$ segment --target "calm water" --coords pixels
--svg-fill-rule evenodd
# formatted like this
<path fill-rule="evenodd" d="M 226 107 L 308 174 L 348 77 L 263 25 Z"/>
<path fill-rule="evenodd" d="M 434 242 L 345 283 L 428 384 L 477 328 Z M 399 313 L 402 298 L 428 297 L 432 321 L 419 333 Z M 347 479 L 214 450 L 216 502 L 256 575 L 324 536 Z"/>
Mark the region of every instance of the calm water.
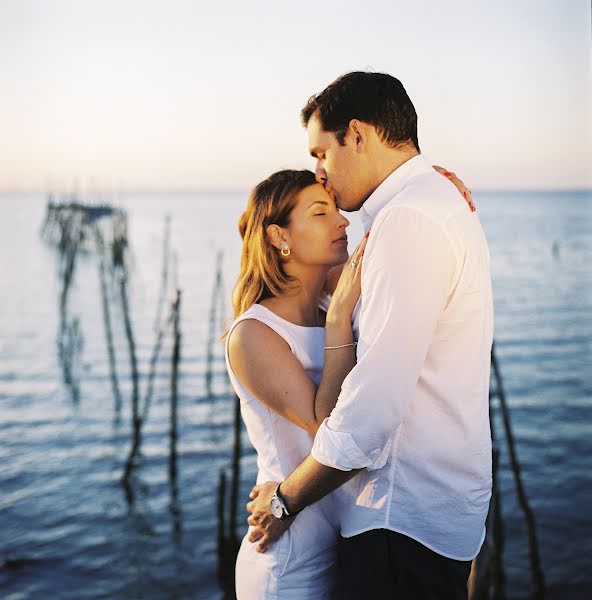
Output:
<path fill-rule="evenodd" d="M 205 391 L 205 354 L 216 250 L 225 250 L 225 285 L 228 292 L 238 266 L 239 242 L 235 224 L 246 199 L 242 194 L 137 194 L 121 198 L 116 203 L 128 210 L 134 268 L 130 285 L 131 313 L 137 347 L 143 397 L 153 343 L 165 213 L 170 213 L 179 287 L 183 290 L 181 327 L 183 336 L 179 388 L 179 514 L 173 512 L 168 472 L 169 391 L 171 340 L 166 338 L 159 363 L 153 403 L 144 434 L 142 461 L 137 473 L 135 510 L 130 511 L 119 480 L 130 441 L 130 407 L 129 360 L 121 315 L 112 302 L 117 368 L 124 402 L 118 421 L 110 381 L 96 257 L 80 256 L 69 302 L 69 317 L 78 317 L 84 341 L 79 365 L 80 393 L 77 403 L 63 382 L 57 351 L 59 282 L 57 253 L 39 238 L 47 200 L 41 195 L 0 195 L 0 442 L 0 597 L 14 600 L 28 598 L 220 598 L 216 577 L 216 500 L 218 472 L 230 464 L 232 408 L 219 352 L 214 377 L 215 399 L 208 400 Z M 590 475 L 592 448 L 592 197 L 583 193 L 477 193 L 478 210 L 491 246 L 496 313 L 496 341 L 526 489 L 535 515 L 546 582 L 554 598 L 592 598 L 592 485 Z M 500 482 L 507 538 L 505 560 L 508 598 L 526 597 L 530 586 L 526 533 L 503 446 Z M 242 499 L 246 497 L 255 476 L 255 457 L 248 447 L 243 458 Z M 354 216 L 349 238 L 355 243 L 361 230 Z"/>

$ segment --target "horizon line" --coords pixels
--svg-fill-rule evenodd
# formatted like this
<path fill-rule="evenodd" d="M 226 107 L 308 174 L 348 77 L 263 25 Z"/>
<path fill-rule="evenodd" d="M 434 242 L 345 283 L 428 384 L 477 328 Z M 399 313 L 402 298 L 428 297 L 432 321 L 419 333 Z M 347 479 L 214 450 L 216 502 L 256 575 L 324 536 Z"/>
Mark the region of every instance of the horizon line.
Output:
<path fill-rule="evenodd" d="M 0 188 L 0 194 L 4 195 L 11 194 L 39 194 L 76 195 L 83 196 L 91 194 L 99 194 L 112 195 L 145 193 L 150 194 L 160 194 L 167 193 L 171 194 L 214 193 L 250 193 L 252 188 L 242 187 L 138 187 L 111 189 L 100 188 L 92 189 L 65 189 L 61 188 L 55 189 L 29 188 Z M 592 185 L 588 186 L 535 187 L 486 187 L 480 188 L 476 187 L 471 190 L 473 195 L 481 193 L 504 193 L 527 192 L 539 193 L 568 192 L 592 192 Z"/>

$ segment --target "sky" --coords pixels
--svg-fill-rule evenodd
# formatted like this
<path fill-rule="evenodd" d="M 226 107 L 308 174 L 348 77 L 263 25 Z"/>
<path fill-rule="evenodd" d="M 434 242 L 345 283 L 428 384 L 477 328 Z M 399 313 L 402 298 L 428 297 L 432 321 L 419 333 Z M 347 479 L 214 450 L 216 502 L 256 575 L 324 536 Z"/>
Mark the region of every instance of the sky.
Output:
<path fill-rule="evenodd" d="M 555 189 L 592 187 L 592 90 L 591 13 L 590 0 L 434 0 L 336 1 L 332 0 L 204 2 L 197 0 L 0 0 L 0 190 L 142 190 L 247 189 L 279 168 L 313 168 L 298 113 L 308 98 L 340 75 L 351 70 L 371 70 L 390 73 L 402 81 L 418 112 L 420 147 L 429 159 L 456 172 L 474 189 Z"/>

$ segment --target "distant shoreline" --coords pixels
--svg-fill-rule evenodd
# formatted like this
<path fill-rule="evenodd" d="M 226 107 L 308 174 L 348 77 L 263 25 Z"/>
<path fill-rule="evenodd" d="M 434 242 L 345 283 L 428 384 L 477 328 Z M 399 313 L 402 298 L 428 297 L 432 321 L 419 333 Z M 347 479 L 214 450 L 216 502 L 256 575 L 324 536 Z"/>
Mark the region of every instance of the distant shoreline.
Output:
<path fill-rule="evenodd" d="M 121 189 L 71 190 L 13 189 L 0 189 L 0 196 L 13 195 L 53 194 L 60 195 L 67 194 L 90 195 L 94 194 L 109 195 L 134 194 L 147 194 L 151 195 L 166 194 L 188 195 L 193 194 L 248 194 L 251 189 L 227 188 L 178 188 L 162 188 L 146 189 L 138 188 L 136 189 Z M 472 188 L 473 195 L 492 194 L 504 195 L 517 194 L 556 194 L 560 193 L 581 194 L 592 194 L 592 187 L 576 187 L 572 188 Z"/>

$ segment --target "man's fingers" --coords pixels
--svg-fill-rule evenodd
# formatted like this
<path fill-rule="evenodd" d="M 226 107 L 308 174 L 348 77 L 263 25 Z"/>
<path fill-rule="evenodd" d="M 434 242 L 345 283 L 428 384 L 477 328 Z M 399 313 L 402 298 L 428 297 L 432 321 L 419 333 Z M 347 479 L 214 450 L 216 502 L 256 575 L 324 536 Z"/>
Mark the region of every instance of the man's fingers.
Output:
<path fill-rule="evenodd" d="M 253 509 L 253 502 L 250 502 L 246 504 L 246 509 L 247 511 L 252 513 Z"/>
<path fill-rule="evenodd" d="M 257 524 L 257 522 L 254 516 L 252 515 L 250 515 L 247 519 L 247 521 L 248 525 L 252 526 L 256 526 Z"/>
<path fill-rule="evenodd" d="M 255 499 L 259 494 L 261 487 L 260 485 L 257 485 L 253 487 L 249 495 L 249 496 L 251 499 Z"/>
<path fill-rule="evenodd" d="M 268 541 L 267 537 L 263 537 L 259 542 L 257 545 L 256 550 L 259 553 L 264 553 L 269 547 Z"/>

